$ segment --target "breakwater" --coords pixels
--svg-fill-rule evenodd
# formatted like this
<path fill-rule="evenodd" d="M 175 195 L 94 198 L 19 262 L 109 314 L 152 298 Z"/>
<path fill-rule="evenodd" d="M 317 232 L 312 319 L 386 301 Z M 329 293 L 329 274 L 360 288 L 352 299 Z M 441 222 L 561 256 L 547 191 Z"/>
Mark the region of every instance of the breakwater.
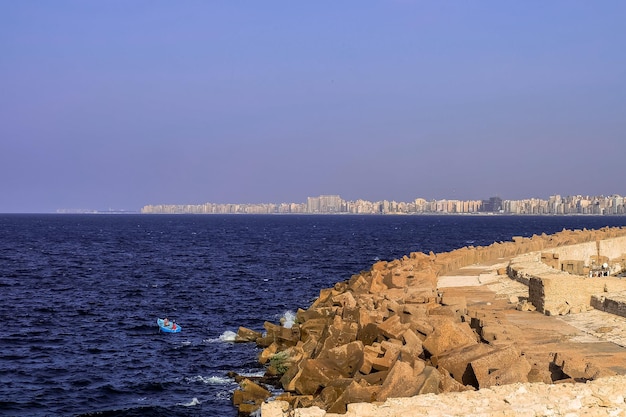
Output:
<path fill-rule="evenodd" d="M 441 254 L 413 253 L 395 261 L 375 263 L 371 268 L 321 291 L 319 296 L 308 309 L 298 311 L 292 327 L 266 322 L 264 335 L 240 327 L 238 335 L 239 341 L 251 341 L 264 348 L 258 360 L 267 366 L 266 377 L 274 379 L 285 392 L 275 400 L 285 402 L 290 410 L 315 406 L 326 413 L 348 413 L 348 404 L 382 402 L 391 398 L 468 391 L 515 383 L 542 382 L 586 381 L 616 374 L 615 370 L 587 361 L 568 352 L 539 358 L 522 349 L 518 334 L 511 330 L 488 309 L 468 305 L 467 298 L 458 293 L 446 294 L 438 288 L 438 278 L 472 265 L 493 265 L 499 275 L 511 274 L 510 261 L 522 255 L 592 242 L 596 243 L 626 236 L 625 228 L 605 228 L 598 230 L 563 231 L 552 235 L 536 235 L 530 238 L 515 238 L 510 242 L 498 242 L 485 247 L 467 247 Z M 270 394 L 260 383 L 243 378 L 233 398 L 241 413 L 257 410 Z M 532 305 L 527 297 L 524 305 Z"/>

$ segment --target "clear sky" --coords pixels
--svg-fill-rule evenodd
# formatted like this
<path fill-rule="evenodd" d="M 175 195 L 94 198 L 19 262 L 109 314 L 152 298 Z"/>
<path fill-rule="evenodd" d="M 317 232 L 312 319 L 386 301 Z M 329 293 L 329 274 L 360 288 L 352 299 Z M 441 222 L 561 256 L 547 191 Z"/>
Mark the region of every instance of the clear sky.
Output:
<path fill-rule="evenodd" d="M 626 195 L 626 1 L 614 1 L 280 1 L 60 0 L 22 1 L 0 0 L 0 212 L 49 212 L 61 208 L 137 210 L 147 204 L 305 202 L 308 195 L 337 194 L 348 200 L 482 199 L 497 195 L 507 200 L 555 195 Z"/>

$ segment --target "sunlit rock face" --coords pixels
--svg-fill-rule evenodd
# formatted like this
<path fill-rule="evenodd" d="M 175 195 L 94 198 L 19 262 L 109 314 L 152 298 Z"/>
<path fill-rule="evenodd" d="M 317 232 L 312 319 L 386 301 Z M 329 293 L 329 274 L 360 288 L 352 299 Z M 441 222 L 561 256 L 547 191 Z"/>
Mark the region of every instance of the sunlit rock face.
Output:
<path fill-rule="evenodd" d="M 575 264 L 573 257 L 579 255 L 616 264 L 626 257 L 626 228 L 607 228 L 599 231 L 564 231 L 551 236 L 541 235 L 483 247 L 468 247 L 442 254 L 415 253 L 390 262 L 377 262 L 371 268 L 320 292 L 319 296 L 307 310 L 300 309 L 290 327 L 266 322 L 264 336 L 242 328 L 237 336 L 239 341 L 255 341 L 263 350 L 259 356 L 260 362 L 268 366 L 268 375 L 277 376 L 277 386 L 285 391 L 270 405 L 263 404 L 263 415 L 282 415 L 290 410 L 307 408 L 309 415 L 341 414 L 365 416 L 374 415 L 375 405 L 361 405 L 367 403 L 393 402 L 402 397 L 430 398 L 431 406 L 437 402 L 430 395 L 458 392 L 459 410 L 468 410 L 473 406 L 462 403 L 478 395 L 494 395 L 493 387 L 509 386 L 529 394 L 532 389 L 519 383 L 583 382 L 614 375 L 608 363 L 606 367 L 586 360 L 584 355 L 568 348 L 549 352 L 528 350 L 528 340 L 536 338 L 541 345 L 543 334 L 531 334 L 517 321 L 508 319 L 513 314 L 525 314 L 529 317 L 548 319 L 544 314 L 564 314 L 590 309 L 590 298 L 584 291 L 606 291 L 607 285 L 614 289 L 625 283 L 609 276 L 609 283 L 573 275 L 555 267 L 584 268 L 585 262 Z M 473 278 L 476 286 L 495 283 L 501 279 L 523 282 L 531 288 L 525 294 L 488 302 L 485 294 L 439 287 L 438 283 L 449 273 L 446 288 L 458 281 L 459 288 L 471 280 L 458 272 L 473 265 L 484 270 Z M 585 280 L 569 299 L 561 299 L 568 278 L 571 286 L 572 280 Z M 240 401 L 240 412 L 257 409 L 261 403 L 255 396 L 253 401 Z M 609 395 L 601 401 L 620 406 L 619 397 Z M 600 247 L 606 248 L 604 255 L 599 252 Z M 597 248 L 594 256 L 589 247 Z"/>

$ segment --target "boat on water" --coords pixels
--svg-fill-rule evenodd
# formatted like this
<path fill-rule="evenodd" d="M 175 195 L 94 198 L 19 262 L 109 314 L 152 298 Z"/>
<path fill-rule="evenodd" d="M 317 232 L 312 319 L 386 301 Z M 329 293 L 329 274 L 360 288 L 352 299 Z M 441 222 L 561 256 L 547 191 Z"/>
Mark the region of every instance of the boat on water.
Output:
<path fill-rule="evenodd" d="M 168 320 L 166 324 L 166 319 L 157 318 L 157 323 L 160 329 L 160 331 L 170 333 L 177 333 L 181 331 L 183 329 L 177 323 Z"/>

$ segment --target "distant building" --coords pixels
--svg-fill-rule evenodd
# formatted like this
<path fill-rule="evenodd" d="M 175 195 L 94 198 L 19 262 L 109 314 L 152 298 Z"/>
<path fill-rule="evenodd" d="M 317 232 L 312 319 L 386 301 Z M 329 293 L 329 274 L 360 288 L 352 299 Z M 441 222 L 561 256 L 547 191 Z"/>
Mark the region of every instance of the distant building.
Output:
<path fill-rule="evenodd" d="M 293 214 L 301 213 L 316 214 L 337 214 L 341 213 L 383 215 L 406 214 L 465 214 L 488 213 L 529 215 L 574 214 L 605 215 L 626 215 L 626 199 L 620 195 L 602 196 L 567 196 L 553 195 L 547 200 L 536 198 L 517 200 L 503 200 L 499 197 L 492 197 L 486 200 L 429 200 L 417 198 L 411 202 L 381 201 L 369 201 L 360 199 L 352 201 L 343 200 L 339 195 L 321 195 L 317 197 L 308 197 L 307 203 L 270 203 L 248 204 L 219 204 L 213 203 L 178 205 L 148 205 L 141 208 L 141 213 L 154 214 Z"/>
<path fill-rule="evenodd" d="M 339 195 L 322 195 L 318 197 L 308 197 L 307 202 L 307 213 L 339 213 L 344 212 L 344 206 L 343 201 Z"/>
<path fill-rule="evenodd" d="M 484 200 L 482 206 L 482 211 L 485 212 L 490 212 L 494 213 L 501 212 L 503 209 L 503 202 L 501 198 L 499 197 L 492 197 L 487 200 Z"/>

